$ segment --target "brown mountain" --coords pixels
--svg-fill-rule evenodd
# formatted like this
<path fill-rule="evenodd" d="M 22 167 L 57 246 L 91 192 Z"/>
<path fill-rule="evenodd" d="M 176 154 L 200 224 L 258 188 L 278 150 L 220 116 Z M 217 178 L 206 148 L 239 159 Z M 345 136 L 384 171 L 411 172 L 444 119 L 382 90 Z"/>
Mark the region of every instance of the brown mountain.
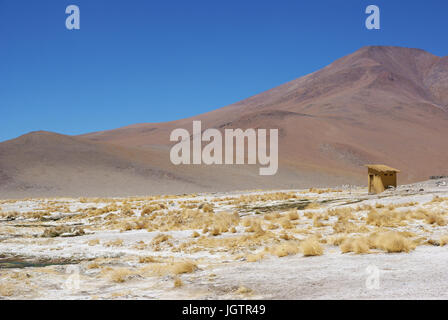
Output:
<path fill-rule="evenodd" d="M 284 188 L 331 185 L 346 183 L 365 183 L 365 163 L 383 163 L 401 169 L 399 183 L 421 180 L 431 175 L 448 174 L 448 57 L 441 58 L 419 49 L 371 46 L 363 48 L 335 62 L 321 70 L 224 108 L 191 118 L 165 123 L 147 123 L 75 137 L 36 133 L 0 144 L 0 189 L 14 194 L 15 190 L 43 188 L 50 193 L 58 189 L 58 194 L 103 194 L 119 194 L 175 193 L 202 190 L 206 191 L 257 188 Z M 258 177 L 258 166 L 172 166 L 169 161 L 170 133 L 174 128 L 184 128 L 192 132 L 192 120 L 201 120 L 204 128 L 279 128 L 279 172 L 274 177 Z M 38 139 L 47 149 L 28 152 L 35 144 L 23 144 L 25 139 Z M 58 179 L 65 171 L 71 180 Z"/>
<path fill-rule="evenodd" d="M 128 148 L 105 143 L 93 142 L 87 139 L 40 131 L 27 134 L 16 139 L 0 143 L 0 199 L 9 198 L 67 196 L 123 196 L 161 194 L 188 193 L 206 191 L 217 191 L 244 190 L 265 185 L 275 188 L 284 188 L 293 176 L 298 181 L 317 178 L 316 174 L 309 176 L 286 170 L 274 177 L 266 178 L 258 175 L 258 168 L 245 166 L 174 166 L 169 160 L 168 149 L 146 148 L 142 150 L 138 148 Z"/>

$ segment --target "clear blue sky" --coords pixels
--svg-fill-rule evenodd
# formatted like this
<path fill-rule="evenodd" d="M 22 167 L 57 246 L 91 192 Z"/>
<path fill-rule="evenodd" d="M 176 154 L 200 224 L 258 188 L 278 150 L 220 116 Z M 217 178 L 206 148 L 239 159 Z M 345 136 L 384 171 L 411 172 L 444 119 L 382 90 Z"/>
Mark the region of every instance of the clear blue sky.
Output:
<path fill-rule="evenodd" d="M 421 48 L 440 56 L 448 56 L 448 0 L 369 0 L 313 0 L 309 1 L 259 0 L 158 0 L 52 0 L 0 0 L 0 141 L 13 138 L 30 131 L 45 130 L 68 134 L 77 134 L 119 127 L 135 123 L 168 121 L 195 115 L 225 106 L 312 72 L 366 45 L 392 45 Z M 374 3 L 381 8 L 381 31 L 368 31 L 364 26 L 366 6 Z M 81 13 L 81 30 L 70 31 L 65 28 L 65 7 L 71 4 L 79 5 Z"/>

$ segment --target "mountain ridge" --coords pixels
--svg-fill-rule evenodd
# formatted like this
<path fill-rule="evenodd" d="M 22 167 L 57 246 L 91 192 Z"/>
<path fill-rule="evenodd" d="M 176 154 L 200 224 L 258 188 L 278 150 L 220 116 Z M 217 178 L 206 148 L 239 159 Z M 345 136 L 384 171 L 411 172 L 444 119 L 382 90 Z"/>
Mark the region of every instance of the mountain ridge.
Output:
<path fill-rule="evenodd" d="M 228 106 L 192 117 L 163 123 L 140 123 L 116 129 L 90 133 L 72 137 L 76 140 L 64 140 L 64 144 L 79 143 L 74 149 L 97 148 L 98 156 L 92 166 L 103 166 L 103 175 L 114 175 L 114 170 L 106 160 L 108 154 L 117 162 L 131 163 L 145 172 L 150 168 L 162 172 L 160 177 L 127 173 L 128 181 L 139 180 L 137 188 L 122 188 L 128 193 L 143 191 L 154 192 L 217 191 L 246 188 L 277 188 L 319 186 L 349 183 L 362 184 L 365 180 L 365 163 L 384 163 L 402 170 L 398 180 L 403 183 L 426 179 L 432 175 L 447 174 L 448 138 L 448 57 L 439 57 L 420 49 L 385 46 L 367 46 L 339 59 L 319 70 Z M 256 168 L 246 166 L 220 167 L 173 166 L 169 164 L 169 151 L 173 143 L 169 139 L 171 131 L 177 128 L 191 130 L 192 120 L 201 120 L 203 129 L 216 128 L 222 131 L 229 128 L 279 128 L 279 175 L 262 180 L 254 174 Z M 5 169 L 4 150 L 8 144 L 4 142 L 0 144 L 0 174 L 14 180 L 12 172 Z M 59 152 L 62 147 L 54 138 L 47 137 L 47 145 L 56 144 L 54 152 L 63 158 L 64 154 Z M 45 154 L 35 154 L 33 163 L 42 165 Z M 143 179 L 154 179 L 160 187 L 149 188 Z M 27 163 L 18 150 L 14 149 L 14 154 L 20 154 L 20 162 Z M 88 167 L 89 160 L 83 158 L 82 162 Z M 171 177 L 162 178 L 167 172 Z M 60 184 L 61 193 L 65 188 Z"/>

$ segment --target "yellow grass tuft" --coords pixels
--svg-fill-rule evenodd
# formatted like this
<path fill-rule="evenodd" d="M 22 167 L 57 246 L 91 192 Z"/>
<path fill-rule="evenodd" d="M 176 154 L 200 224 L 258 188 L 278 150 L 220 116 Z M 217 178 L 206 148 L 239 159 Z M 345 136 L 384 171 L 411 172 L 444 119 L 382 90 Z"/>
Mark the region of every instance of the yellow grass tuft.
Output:
<path fill-rule="evenodd" d="M 175 277 L 174 280 L 174 287 L 177 288 L 181 287 L 183 286 L 183 282 L 182 281 L 179 277 Z"/>
<path fill-rule="evenodd" d="M 357 254 L 360 254 L 369 253 L 370 249 L 368 240 L 365 238 L 361 237 L 359 238 L 351 238 L 344 240 L 340 246 L 341 252 L 344 253 L 353 252 Z"/>
<path fill-rule="evenodd" d="M 284 243 L 268 248 L 267 247 L 267 251 L 274 255 L 278 257 L 283 257 L 296 254 L 299 252 L 299 248 L 296 242 L 284 242 Z"/>
<path fill-rule="evenodd" d="M 93 262 L 87 266 L 87 269 L 97 269 L 101 267 L 100 263 L 95 261 L 96 262 Z"/>
<path fill-rule="evenodd" d="M 129 276 L 130 276 L 133 274 L 131 270 L 124 268 L 119 268 L 111 271 L 110 270 L 109 276 L 111 280 L 112 281 L 118 283 L 122 283 L 128 280 Z"/>
<path fill-rule="evenodd" d="M 14 295 L 16 290 L 15 285 L 9 282 L 4 282 L 0 283 L 0 298 L 1 296 L 5 297 L 9 297 Z"/>
<path fill-rule="evenodd" d="M 255 254 L 251 254 L 246 257 L 246 261 L 249 262 L 255 262 L 259 261 L 263 259 L 265 255 L 263 252 L 262 252 Z"/>
<path fill-rule="evenodd" d="M 408 252 L 415 249 L 415 244 L 404 236 L 397 232 L 390 232 L 381 234 L 373 238 L 372 244 L 377 248 L 385 251 L 389 253 Z"/>
<path fill-rule="evenodd" d="M 280 213 L 278 212 L 274 212 L 266 214 L 264 216 L 265 221 L 266 220 L 275 220 L 281 217 Z"/>
<path fill-rule="evenodd" d="M 300 243 L 300 248 L 304 256 L 319 256 L 323 254 L 324 250 L 323 248 L 318 241 L 314 238 L 310 238 Z"/>
<path fill-rule="evenodd" d="M 192 273 L 197 270 L 197 266 L 194 262 L 190 261 L 183 261 L 179 262 L 175 262 L 171 264 L 170 269 L 172 273 L 176 275 L 188 273 Z"/>
<path fill-rule="evenodd" d="M 89 246 L 92 246 L 100 244 L 100 240 L 98 239 L 91 239 L 93 240 L 89 240 L 88 243 Z"/>
<path fill-rule="evenodd" d="M 110 247 L 119 247 L 123 245 L 123 240 L 121 239 L 118 239 L 110 241 L 106 243 L 105 242 L 105 246 Z"/>
<path fill-rule="evenodd" d="M 432 212 L 428 212 L 426 218 L 426 222 L 429 224 L 436 224 L 440 226 L 444 226 L 447 224 L 445 219 L 444 218 L 441 213 Z"/>
<path fill-rule="evenodd" d="M 156 263 L 160 261 L 158 260 L 152 256 L 141 256 L 143 257 L 139 257 L 139 263 Z"/>
<path fill-rule="evenodd" d="M 214 212 L 214 208 L 213 204 L 208 203 L 204 203 L 199 206 L 199 209 L 201 209 L 205 212 L 209 213 L 213 213 Z"/>
<path fill-rule="evenodd" d="M 298 216 L 297 210 L 292 210 L 288 212 L 288 218 L 291 220 L 298 220 L 299 218 L 299 214 Z"/>
<path fill-rule="evenodd" d="M 443 197 L 435 196 L 432 200 L 431 202 L 436 203 L 445 202 L 443 201 L 448 201 L 448 197 Z"/>
<path fill-rule="evenodd" d="M 218 227 L 214 227 L 210 232 L 211 235 L 213 236 L 217 236 L 221 234 L 221 232 L 219 228 Z"/>
<path fill-rule="evenodd" d="M 152 245 L 158 245 L 164 242 L 165 242 L 171 238 L 173 238 L 169 235 L 163 234 L 159 234 L 153 238 L 151 242 Z"/>
<path fill-rule="evenodd" d="M 318 228 L 325 226 L 325 225 L 321 220 L 321 216 L 319 215 L 315 215 L 313 219 L 313 227 Z"/>
<path fill-rule="evenodd" d="M 308 203 L 305 207 L 304 209 L 318 209 L 322 206 L 319 203 L 315 202 L 310 202 L 312 203 Z"/>
<path fill-rule="evenodd" d="M 192 237 L 195 238 L 199 237 L 201 235 L 196 231 L 195 230 L 192 234 Z"/>
<path fill-rule="evenodd" d="M 328 236 L 327 243 L 331 245 L 338 246 L 342 244 L 347 238 L 347 234 L 342 233 L 342 234 L 333 235 L 329 237 Z"/>
<path fill-rule="evenodd" d="M 280 223 L 283 229 L 290 229 L 294 228 L 294 225 L 289 221 L 291 220 L 284 220 Z"/>
<path fill-rule="evenodd" d="M 242 294 L 242 295 L 246 294 L 250 294 L 254 291 L 251 289 L 247 288 L 243 286 L 241 286 L 234 292 L 237 294 Z"/>
<path fill-rule="evenodd" d="M 439 242 L 440 244 L 440 246 L 444 246 L 448 244 L 448 235 L 443 236 L 441 237 Z"/>

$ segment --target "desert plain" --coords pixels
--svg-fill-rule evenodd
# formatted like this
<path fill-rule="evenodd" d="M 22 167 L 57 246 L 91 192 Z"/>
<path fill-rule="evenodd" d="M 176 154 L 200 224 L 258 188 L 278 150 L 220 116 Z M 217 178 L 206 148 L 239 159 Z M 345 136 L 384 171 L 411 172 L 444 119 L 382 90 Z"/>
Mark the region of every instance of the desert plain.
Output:
<path fill-rule="evenodd" d="M 446 180 L 433 180 L 421 183 L 401 186 L 378 195 L 369 195 L 366 188 L 358 186 L 342 186 L 337 188 L 288 190 L 256 190 L 224 193 L 169 195 L 117 198 L 36 198 L 0 201 L 0 299 L 7 299 L 448 299 L 448 287 L 448 188 Z"/>

